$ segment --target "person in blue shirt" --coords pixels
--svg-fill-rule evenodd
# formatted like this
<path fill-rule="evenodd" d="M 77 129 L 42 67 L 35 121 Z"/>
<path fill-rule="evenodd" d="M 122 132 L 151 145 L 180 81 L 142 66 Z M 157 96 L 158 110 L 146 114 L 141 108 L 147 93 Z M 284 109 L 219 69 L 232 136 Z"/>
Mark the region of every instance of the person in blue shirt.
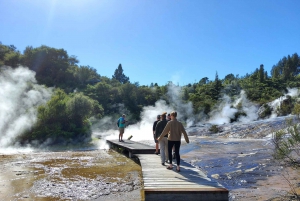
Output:
<path fill-rule="evenodd" d="M 123 136 L 125 129 L 125 125 L 126 121 L 125 119 L 126 115 L 124 113 L 118 120 L 119 134 L 119 142 L 124 142 L 122 138 L 123 138 Z"/>

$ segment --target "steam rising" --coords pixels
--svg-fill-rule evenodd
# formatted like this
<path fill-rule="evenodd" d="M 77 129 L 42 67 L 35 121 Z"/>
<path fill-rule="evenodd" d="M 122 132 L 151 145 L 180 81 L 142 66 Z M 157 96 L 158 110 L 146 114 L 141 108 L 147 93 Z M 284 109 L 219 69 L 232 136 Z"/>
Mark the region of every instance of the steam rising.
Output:
<path fill-rule="evenodd" d="M 152 140 L 154 144 L 153 136 L 153 132 L 152 130 L 153 124 L 156 119 L 157 115 L 161 114 L 165 112 L 169 113 L 173 111 L 177 111 L 178 115 L 178 120 L 186 122 L 188 126 L 193 124 L 194 121 L 192 104 L 190 102 L 186 103 L 182 102 L 181 97 L 181 87 L 170 84 L 168 87 L 168 92 L 167 94 L 170 104 L 168 104 L 163 100 L 158 100 L 154 106 L 148 106 L 144 107 L 141 113 L 141 121 L 133 125 L 130 125 L 125 128 L 125 132 L 123 136 L 125 140 L 131 135 L 133 136 L 132 140 L 137 141 L 143 141 L 143 140 L 147 141 Z M 113 128 L 103 131 L 101 128 L 94 131 L 94 135 L 102 136 L 102 139 L 118 139 L 119 134 L 118 129 L 116 125 L 117 119 L 107 118 L 103 118 L 104 122 L 113 122 Z M 108 148 L 104 141 L 99 141 L 99 148 Z M 129 121 L 130 123 L 130 119 L 126 119 Z"/>
<path fill-rule="evenodd" d="M 27 129 L 30 129 L 37 120 L 37 106 L 44 104 L 51 98 L 52 92 L 51 90 L 37 84 L 35 77 L 35 73 L 24 67 L 13 69 L 9 67 L 1 67 L 0 72 L 0 148 L 9 147 L 15 138 Z M 154 106 L 148 106 L 144 107 L 141 113 L 141 121 L 134 124 L 130 118 L 130 114 L 127 114 L 128 125 L 125 130 L 123 138 L 125 140 L 132 135 L 132 140 L 150 142 L 154 145 L 152 127 L 157 115 L 165 112 L 178 111 L 177 119 L 183 123 L 186 128 L 199 123 L 199 119 L 206 119 L 200 114 L 193 114 L 193 110 L 192 103 L 182 101 L 182 88 L 169 83 L 168 87 L 167 100 L 158 100 Z M 221 124 L 230 123 L 231 119 L 234 119 L 237 112 L 243 112 L 245 116 L 240 115 L 237 121 L 246 123 L 258 119 L 258 106 L 252 103 L 248 100 L 243 90 L 234 100 L 225 94 L 222 100 L 210 114 L 210 118 L 205 123 Z M 108 148 L 105 139 L 118 139 L 119 130 L 116 124 L 118 117 L 104 117 L 92 127 L 94 136 L 102 138 L 98 143 L 99 148 Z M 277 108 L 286 97 L 285 96 L 270 102 L 271 108 Z M 288 95 L 293 97 L 299 95 L 298 89 L 289 89 Z M 120 114 L 125 113 L 123 109 Z"/>
<path fill-rule="evenodd" d="M 137 141 L 145 141 L 148 143 L 152 141 L 154 146 L 152 130 L 153 123 L 156 119 L 157 115 L 163 112 L 167 112 L 169 113 L 174 110 L 178 112 L 178 119 L 184 123 L 185 127 L 189 127 L 193 125 L 198 124 L 197 119 L 204 119 L 201 115 L 197 114 L 193 114 L 193 110 L 191 102 L 184 103 L 181 97 L 182 91 L 181 87 L 170 84 L 168 87 L 168 93 L 167 93 L 169 104 L 166 103 L 166 101 L 162 100 L 157 101 L 154 106 L 150 106 L 144 107 L 141 116 L 141 121 L 133 125 L 126 127 L 123 139 L 127 139 L 131 135 L 133 136 L 132 140 Z M 232 100 L 229 96 L 225 95 L 222 100 L 217 106 L 210 114 L 211 118 L 206 121 L 206 123 L 215 124 L 221 124 L 230 123 L 231 119 L 234 119 L 237 112 L 243 112 L 245 116 L 241 115 L 236 121 L 245 123 L 253 121 L 258 119 L 258 106 L 248 100 L 244 91 L 240 91 L 242 92 L 236 98 Z M 118 139 L 118 129 L 116 125 L 117 119 L 107 118 L 102 119 L 105 125 L 108 122 L 113 122 L 113 128 L 104 131 L 99 128 L 98 131 L 92 132 L 96 135 L 102 136 L 102 139 Z M 99 148 L 108 148 L 104 140 L 99 143 Z"/>
<path fill-rule="evenodd" d="M 13 69 L 9 67 L 2 67 L 0 70 L 0 138 L 0 148 L 8 147 L 12 142 L 15 138 L 27 129 L 30 129 L 37 119 L 37 106 L 46 103 L 50 99 L 51 95 L 51 90 L 37 84 L 35 77 L 35 73 L 27 68 L 23 67 L 18 67 L 17 69 Z"/>
<path fill-rule="evenodd" d="M 277 108 L 279 108 L 281 103 L 286 99 L 287 99 L 287 96 L 295 97 L 299 96 L 299 90 L 296 88 L 288 88 L 288 93 L 281 97 L 275 100 L 270 103 L 270 107 L 272 108 L 272 113 L 271 118 L 273 118 L 277 117 Z"/>
<path fill-rule="evenodd" d="M 180 120 L 183 120 L 187 122 L 187 125 L 188 127 L 194 124 L 195 119 L 194 117 L 192 103 L 190 102 L 184 103 L 182 100 L 181 96 L 182 92 L 182 88 L 171 84 L 168 88 L 168 91 L 167 96 L 168 94 L 170 104 L 173 109 L 174 107 L 178 114 L 178 117 L 176 117 Z"/>
<path fill-rule="evenodd" d="M 230 123 L 230 120 L 235 118 L 235 114 L 239 111 L 245 112 L 246 116 L 240 116 L 237 121 L 240 122 L 246 123 L 247 122 L 253 121 L 258 119 L 258 115 L 257 113 L 258 107 L 247 99 L 245 92 L 245 91 L 242 90 L 239 95 L 235 101 L 232 101 L 230 97 L 226 95 L 225 94 L 222 100 L 222 101 L 215 110 L 212 111 L 210 115 L 211 117 L 208 121 L 208 123 L 217 124 L 221 124 Z"/>

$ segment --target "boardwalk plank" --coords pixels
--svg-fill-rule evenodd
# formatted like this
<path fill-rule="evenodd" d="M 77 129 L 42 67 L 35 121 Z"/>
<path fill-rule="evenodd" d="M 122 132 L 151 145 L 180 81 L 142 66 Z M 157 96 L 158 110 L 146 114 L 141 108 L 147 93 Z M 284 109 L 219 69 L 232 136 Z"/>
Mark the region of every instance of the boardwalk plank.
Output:
<path fill-rule="evenodd" d="M 218 183 L 213 181 L 209 178 L 200 170 L 181 160 L 180 172 L 176 172 L 176 165 L 174 165 L 173 170 L 167 170 L 165 166 L 161 165 L 160 157 L 154 154 L 150 155 L 140 154 L 135 155 L 139 158 L 142 167 L 142 171 L 144 184 L 144 194 L 145 200 L 157 200 L 155 201 L 164 200 L 228 200 L 228 190 L 226 189 Z"/>
<path fill-rule="evenodd" d="M 228 190 L 218 183 L 209 178 L 200 170 L 181 160 L 180 172 L 176 171 L 176 164 L 174 166 L 173 170 L 167 170 L 166 167 L 161 164 L 160 156 L 154 154 L 155 148 L 144 144 L 128 140 L 124 142 L 120 142 L 117 140 L 106 140 L 112 146 L 113 146 L 125 149 L 130 153 L 130 156 L 134 154 L 138 157 L 142 167 L 143 181 L 144 186 L 143 189 L 143 200 L 147 201 L 150 200 L 160 201 L 165 200 L 163 201 L 196 200 L 223 201 L 228 201 Z"/>
<path fill-rule="evenodd" d="M 119 142 L 119 140 L 106 140 L 108 144 L 112 147 L 115 147 L 122 148 L 128 151 L 129 153 L 129 154 L 130 159 L 133 154 L 152 154 L 155 152 L 155 148 L 151 146 L 147 145 L 137 142 L 129 140 L 124 140 L 124 142 Z"/>

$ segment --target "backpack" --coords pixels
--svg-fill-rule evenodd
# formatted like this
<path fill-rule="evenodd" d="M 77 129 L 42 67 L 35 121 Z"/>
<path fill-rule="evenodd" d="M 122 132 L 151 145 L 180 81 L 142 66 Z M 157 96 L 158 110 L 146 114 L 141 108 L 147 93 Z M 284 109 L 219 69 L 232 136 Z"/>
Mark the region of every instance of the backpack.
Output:
<path fill-rule="evenodd" d="M 118 128 L 119 127 L 120 119 L 118 119 L 117 124 Z"/>

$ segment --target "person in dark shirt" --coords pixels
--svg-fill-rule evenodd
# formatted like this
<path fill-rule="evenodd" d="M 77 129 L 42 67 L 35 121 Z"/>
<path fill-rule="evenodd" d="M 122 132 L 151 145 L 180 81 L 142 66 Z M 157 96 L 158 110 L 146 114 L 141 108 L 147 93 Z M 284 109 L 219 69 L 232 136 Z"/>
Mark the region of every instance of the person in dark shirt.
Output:
<path fill-rule="evenodd" d="M 170 170 L 173 169 L 172 158 L 171 151 L 174 144 L 175 146 L 175 151 L 176 157 L 177 169 L 176 167 L 177 172 L 180 172 L 180 154 L 179 154 L 181 142 L 182 133 L 184 137 L 186 142 L 189 143 L 189 139 L 186 131 L 181 122 L 177 121 L 177 113 L 178 112 L 175 111 L 171 112 L 171 121 L 168 122 L 163 131 L 158 139 L 158 141 L 159 141 L 163 140 L 164 136 L 168 135 L 168 146 L 170 165 L 166 168 Z"/>
<path fill-rule="evenodd" d="M 173 145 L 172 152 L 173 152 L 172 157 L 174 159 L 176 159 L 175 151 L 175 147 Z M 170 112 L 167 116 L 167 121 L 171 121 L 171 117 Z"/>
<path fill-rule="evenodd" d="M 165 165 L 165 162 L 167 162 L 168 156 L 168 141 L 167 137 L 169 136 L 165 136 L 162 140 L 159 141 L 160 150 L 161 164 L 164 165 Z M 156 139 L 160 136 L 163 131 L 165 127 L 168 122 L 166 119 L 166 112 L 161 115 L 161 121 L 158 122 L 156 126 L 155 133 Z"/>
<path fill-rule="evenodd" d="M 155 154 L 157 154 L 158 156 L 159 151 L 159 149 L 158 151 L 159 147 L 157 139 L 155 136 L 155 131 L 157 123 L 160 121 L 160 115 L 157 115 L 157 119 L 153 124 L 153 134 L 154 140 L 156 144 L 156 149 Z"/>

